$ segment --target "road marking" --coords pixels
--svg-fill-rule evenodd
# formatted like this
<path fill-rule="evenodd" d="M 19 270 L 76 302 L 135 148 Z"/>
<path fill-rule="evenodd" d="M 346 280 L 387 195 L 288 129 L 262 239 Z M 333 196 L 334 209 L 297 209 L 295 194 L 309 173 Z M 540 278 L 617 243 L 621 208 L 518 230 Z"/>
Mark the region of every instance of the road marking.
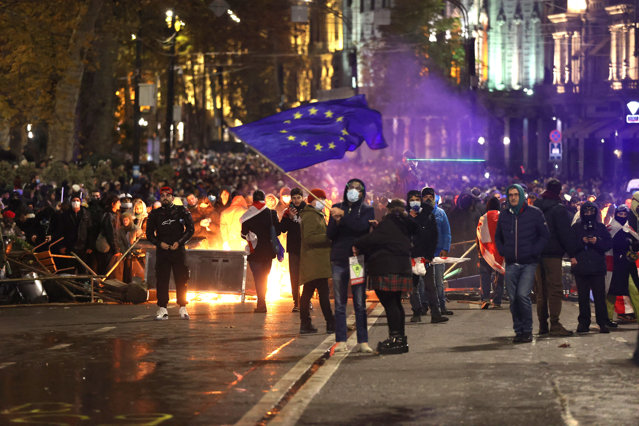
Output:
<path fill-rule="evenodd" d="M 115 326 L 106 326 L 99 329 L 94 330 L 93 333 L 101 333 L 106 332 L 112 330 L 116 328 Z"/>
<path fill-rule="evenodd" d="M 270 413 L 304 374 L 310 369 L 317 360 L 329 351 L 335 342 L 334 335 L 330 335 L 308 354 L 303 358 L 290 370 L 261 398 L 259 402 L 238 421 L 235 425 L 254 425 L 261 421 L 265 415 Z M 312 399 L 321 389 L 352 350 L 357 341 L 356 333 L 352 333 L 347 343 L 351 348 L 348 352 L 337 352 L 327 360 L 298 391 L 277 416 L 268 423 L 287 424 L 295 424 Z M 368 317 L 373 318 L 368 327 L 370 329 L 384 309 L 379 303 Z M 354 319 L 354 315 L 350 315 L 349 322 Z"/>
<path fill-rule="evenodd" d="M 568 404 L 568 398 L 560 391 L 558 382 L 555 378 L 551 382 L 554 392 L 558 398 L 561 408 L 561 416 L 566 426 L 578 426 L 579 422 L 573 417 Z"/>
<path fill-rule="evenodd" d="M 3 362 L 5 363 L 0 363 L 0 369 L 11 366 L 15 364 L 15 362 Z"/>
<path fill-rule="evenodd" d="M 68 343 L 63 343 L 65 344 L 60 344 L 53 346 L 48 349 L 52 350 L 56 350 L 66 348 L 72 345 Z"/>
<path fill-rule="evenodd" d="M 150 315 L 141 315 L 139 316 L 134 317 L 131 319 L 135 320 L 139 320 L 144 319 L 152 316 Z"/>
<path fill-rule="evenodd" d="M 613 340 L 623 343 L 627 343 L 629 341 L 622 337 L 614 337 Z"/>

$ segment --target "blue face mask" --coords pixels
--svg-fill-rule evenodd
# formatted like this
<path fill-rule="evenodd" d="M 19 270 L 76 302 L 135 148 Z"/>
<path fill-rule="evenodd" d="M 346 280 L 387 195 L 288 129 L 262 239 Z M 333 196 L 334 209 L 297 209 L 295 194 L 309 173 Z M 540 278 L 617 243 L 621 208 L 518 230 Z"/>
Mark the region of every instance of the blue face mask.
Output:
<path fill-rule="evenodd" d="M 359 200 L 360 194 L 358 190 L 353 188 L 352 188 L 347 191 L 347 200 L 352 203 L 356 202 Z"/>

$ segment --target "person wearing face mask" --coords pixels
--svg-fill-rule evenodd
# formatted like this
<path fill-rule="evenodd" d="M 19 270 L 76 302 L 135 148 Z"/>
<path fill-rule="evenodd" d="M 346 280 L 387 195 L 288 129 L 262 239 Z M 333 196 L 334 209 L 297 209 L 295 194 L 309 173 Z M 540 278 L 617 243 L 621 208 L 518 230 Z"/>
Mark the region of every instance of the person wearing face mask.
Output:
<path fill-rule="evenodd" d="M 636 265 L 637 255 L 637 251 L 639 251 L 639 235 L 628 223 L 628 218 L 630 214 L 628 207 L 624 205 L 621 205 L 616 208 L 613 221 L 608 226 L 612 239 L 612 250 L 613 268 L 607 300 L 608 306 L 608 312 L 611 319 L 614 314 L 614 304 L 617 296 L 629 296 L 634 311 L 639 313 L 639 276 Z M 639 315 L 636 320 L 639 322 Z"/>
<path fill-rule="evenodd" d="M 289 206 L 290 205 L 292 196 L 290 187 L 285 186 L 280 189 L 279 194 L 279 202 L 276 207 L 276 210 L 278 214 L 278 217 L 283 218 L 284 213 Z"/>
<path fill-rule="evenodd" d="M 411 237 L 412 242 L 411 257 L 425 263 L 425 268 L 432 269 L 430 263 L 435 256 L 436 247 L 438 239 L 437 223 L 433 211 L 433 206 L 428 203 L 422 202 L 420 191 L 412 190 L 407 193 L 408 205 L 408 214 L 416 221 L 418 225 Z M 441 315 L 438 298 L 432 274 L 424 276 L 412 274 L 413 284 L 410 300 L 413 313 L 410 322 L 421 322 L 421 315 L 426 313 L 430 305 L 432 323 L 448 322 L 448 318 Z"/>
<path fill-rule="evenodd" d="M 609 333 L 609 326 L 617 327 L 609 319 L 606 308 L 605 285 L 606 264 L 605 259 L 605 253 L 612 245 L 612 240 L 605 226 L 601 223 L 599 210 L 594 203 L 587 201 L 581 207 L 579 220 L 570 229 L 574 240 L 575 254 L 571 258 L 571 269 L 576 281 L 578 292 L 579 313 L 577 333 L 587 333 L 591 322 L 590 293 L 592 291 L 595 307 L 596 321 L 599 327 L 600 333 Z"/>
<path fill-rule="evenodd" d="M 299 282 L 303 284 L 303 290 L 300 301 L 300 334 L 316 333 L 318 329 L 313 326 L 310 315 L 310 301 L 313 294 L 317 290 L 323 315 L 326 323 L 326 334 L 335 333 L 335 323 L 330 303 L 329 294 L 328 280 L 332 275 L 330 260 L 330 252 L 331 242 L 326 235 L 326 226 L 325 217 L 323 212 L 326 195 L 322 189 L 313 189 L 304 207 L 300 205 L 301 209 L 299 221 L 301 241 L 299 256 Z"/>
<path fill-rule="evenodd" d="M 119 196 L 121 203 L 121 213 L 127 212 L 132 210 L 133 207 L 131 195 L 126 193 L 124 193 L 119 195 Z"/>
<path fill-rule="evenodd" d="M 86 208 L 81 206 L 81 197 L 73 195 L 70 201 L 70 207 L 64 210 L 56 224 L 56 229 L 54 232 L 54 241 L 63 236 L 63 240 L 59 244 L 59 253 L 68 255 L 73 251 L 84 260 L 89 255 L 93 252 L 88 239 L 89 230 L 91 226 L 91 220 L 89 212 Z M 72 266 L 76 263 L 72 259 L 71 261 L 61 262 L 66 264 L 62 267 Z M 68 259 L 60 259 L 65 261 Z"/>
<path fill-rule="evenodd" d="M 183 206 L 173 205 L 173 191 L 171 187 L 165 186 L 160 189 L 160 199 L 162 207 L 151 212 L 148 218 L 146 236 L 149 242 L 156 246 L 156 262 L 155 266 L 158 309 L 155 320 L 168 320 L 167 306 L 169 299 L 169 282 L 171 269 L 173 272 L 180 318 L 186 320 L 190 318 L 186 308 L 187 281 L 189 276 L 189 271 L 186 265 L 185 245 L 194 234 L 194 225 L 189 211 Z"/>
<path fill-rule="evenodd" d="M 303 198 L 303 194 L 301 188 L 293 188 L 290 192 L 290 203 L 287 208 L 283 213 L 280 222 L 280 231 L 286 234 L 286 249 L 288 253 L 289 269 L 292 295 L 294 304 L 292 312 L 299 312 L 299 301 L 300 295 L 299 291 L 300 283 L 300 275 L 299 271 L 300 265 L 301 235 L 300 223 L 301 223 L 300 213 L 307 206 Z"/>
<path fill-rule="evenodd" d="M 332 241 L 331 250 L 331 262 L 334 294 L 335 302 L 336 344 L 335 351 L 347 351 L 346 338 L 347 331 L 346 318 L 346 307 L 350 280 L 349 269 L 349 258 L 352 254 L 352 248 L 355 240 L 369 233 L 371 227 L 377 224 L 374 218 L 374 209 L 364 203 L 366 192 L 364 182 L 358 179 L 350 179 L 346 185 L 343 202 L 335 205 L 331 210 L 331 214 L 327 229 L 327 236 Z M 373 351 L 368 344 L 368 337 L 366 317 L 365 285 L 357 285 L 351 287 L 353 295 L 353 302 L 355 313 L 358 346 L 355 350 L 368 353 Z"/>
<path fill-rule="evenodd" d="M 422 202 L 432 207 L 437 226 L 437 242 L 435 250 L 435 257 L 447 257 L 449 252 L 452 239 L 450 224 L 446 212 L 437 206 L 435 202 L 436 191 L 431 187 L 424 187 L 421 192 Z M 447 309 L 444 287 L 444 275 L 446 264 L 437 264 L 427 270 L 427 274 L 424 279 L 427 280 L 434 280 L 440 309 L 442 315 L 453 315 L 453 311 Z"/>

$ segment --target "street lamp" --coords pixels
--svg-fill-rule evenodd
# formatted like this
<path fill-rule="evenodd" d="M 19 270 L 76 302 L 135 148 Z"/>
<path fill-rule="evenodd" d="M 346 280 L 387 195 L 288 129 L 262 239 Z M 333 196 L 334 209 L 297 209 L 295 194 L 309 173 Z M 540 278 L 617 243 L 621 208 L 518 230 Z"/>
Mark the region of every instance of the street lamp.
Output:
<path fill-rule="evenodd" d="M 171 145 L 173 130 L 173 122 L 174 86 L 175 56 L 177 33 L 184 27 L 184 23 L 180 20 L 173 11 L 169 9 L 166 12 L 166 20 L 168 28 L 174 31 L 172 35 L 171 35 L 169 40 L 170 46 L 170 63 L 168 71 L 167 86 L 167 109 L 165 123 L 165 142 L 164 147 L 165 163 L 170 164 Z"/>

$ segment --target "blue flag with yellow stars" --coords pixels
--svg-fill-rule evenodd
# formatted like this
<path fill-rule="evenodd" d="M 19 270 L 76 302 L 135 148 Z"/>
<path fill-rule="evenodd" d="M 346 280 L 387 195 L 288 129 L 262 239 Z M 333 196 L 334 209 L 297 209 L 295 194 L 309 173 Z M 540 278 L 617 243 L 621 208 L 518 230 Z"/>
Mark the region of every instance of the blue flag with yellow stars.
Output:
<path fill-rule="evenodd" d="M 369 108 L 363 94 L 346 99 L 313 103 L 279 113 L 257 121 L 231 129 L 236 136 L 260 152 L 287 172 L 307 167 L 327 160 L 343 158 L 346 151 L 355 151 L 364 140 L 371 149 L 381 149 L 387 146 L 382 133 L 381 113 Z"/>

